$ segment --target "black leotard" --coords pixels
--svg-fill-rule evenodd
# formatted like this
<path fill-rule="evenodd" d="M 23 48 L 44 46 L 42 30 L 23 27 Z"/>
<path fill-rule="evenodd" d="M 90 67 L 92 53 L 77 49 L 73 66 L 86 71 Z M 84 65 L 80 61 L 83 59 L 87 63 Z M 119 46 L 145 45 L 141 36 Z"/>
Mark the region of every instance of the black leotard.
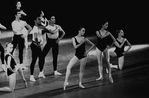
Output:
<path fill-rule="evenodd" d="M 85 53 L 85 41 L 83 44 L 79 46 L 76 50 L 75 55 L 78 59 L 81 59 L 85 57 L 84 55 Z M 79 43 L 75 37 L 74 38 L 77 46 L 78 43 L 79 45 Z"/>
<path fill-rule="evenodd" d="M 97 37 L 97 43 L 96 47 L 101 51 L 103 52 L 107 47 L 108 45 L 109 47 L 112 42 L 111 39 L 112 39 L 110 35 L 108 35 L 103 38 L 101 38 Z M 100 33 L 99 32 L 99 34 L 100 34 Z M 102 36 L 102 35 L 101 34 L 101 36 Z"/>
<path fill-rule="evenodd" d="M 116 48 L 114 52 L 116 52 L 118 58 L 119 57 L 123 56 L 123 54 L 125 46 L 125 42 L 121 48 L 120 48 L 116 46 Z M 121 42 L 116 39 L 120 46 L 122 43 L 124 42 Z"/>
<path fill-rule="evenodd" d="M 11 55 L 7 54 L 5 57 L 6 65 L 8 62 L 8 58 L 10 55 L 11 59 L 10 64 L 10 68 L 7 68 L 7 75 L 9 76 L 15 72 L 11 71 L 16 68 L 15 67 L 16 63 L 14 59 Z"/>

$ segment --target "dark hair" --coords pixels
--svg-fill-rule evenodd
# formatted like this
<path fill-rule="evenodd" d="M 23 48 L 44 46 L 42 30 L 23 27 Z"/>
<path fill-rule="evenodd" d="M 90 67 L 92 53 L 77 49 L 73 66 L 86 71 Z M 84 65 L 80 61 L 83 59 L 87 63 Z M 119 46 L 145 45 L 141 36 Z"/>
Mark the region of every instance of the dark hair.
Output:
<path fill-rule="evenodd" d="M 8 42 L 5 44 L 5 48 L 8 47 L 9 44 L 12 44 L 13 46 L 12 42 Z"/>
<path fill-rule="evenodd" d="M 101 21 L 101 25 L 103 25 L 108 22 L 105 18 L 104 20 Z"/>
<path fill-rule="evenodd" d="M 16 6 L 18 2 L 22 2 L 20 0 L 16 0 L 18 1 L 15 1 L 15 6 Z"/>

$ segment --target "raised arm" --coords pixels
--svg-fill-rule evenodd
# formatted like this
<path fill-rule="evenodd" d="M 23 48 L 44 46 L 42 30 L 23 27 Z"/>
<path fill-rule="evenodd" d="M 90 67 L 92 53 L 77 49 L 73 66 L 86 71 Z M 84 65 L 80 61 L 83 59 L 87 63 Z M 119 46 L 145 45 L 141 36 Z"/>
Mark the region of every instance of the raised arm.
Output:
<path fill-rule="evenodd" d="M 22 10 L 21 9 L 20 14 L 21 14 L 25 16 L 27 16 L 27 14 Z"/>

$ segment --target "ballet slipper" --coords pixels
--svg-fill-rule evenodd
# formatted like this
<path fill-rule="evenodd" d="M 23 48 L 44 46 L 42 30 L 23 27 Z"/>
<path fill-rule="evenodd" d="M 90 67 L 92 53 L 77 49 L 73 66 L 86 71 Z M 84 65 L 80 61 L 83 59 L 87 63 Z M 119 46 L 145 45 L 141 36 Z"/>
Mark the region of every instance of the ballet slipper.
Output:
<path fill-rule="evenodd" d="M 97 81 L 102 80 L 103 80 L 103 77 L 102 76 L 96 79 Z"/>
<path fill-rule="evenodd" d="M 28 85 L 26 80 L 24 80 L 25 87 L 29 86 Z"/>
<path fill-rule="evenodd" d="M 86 88 L 81 84 L 83 83 L 79 83 L 79 87 L 82 88 Z"/>
<path fill-rule="evenodd" d="M 69 84 L 68 82 L 64 82 L 64 86 L 63 89 L 66 90 L 66 86 L 70 85 Z"/>
<path fill-rule="evenodd" d="M 109 76 L 109 81 L 112 83 L 114 83 L 112 76 Z"/>

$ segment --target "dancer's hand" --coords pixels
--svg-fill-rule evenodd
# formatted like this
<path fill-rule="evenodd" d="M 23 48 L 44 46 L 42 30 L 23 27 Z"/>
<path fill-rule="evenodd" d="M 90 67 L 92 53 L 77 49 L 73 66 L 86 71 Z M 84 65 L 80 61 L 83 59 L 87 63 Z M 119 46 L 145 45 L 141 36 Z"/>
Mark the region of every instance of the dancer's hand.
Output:
<path fill-rule="evenodd" d="M 57 43 L 59 43 L 60 39 L 59 37 L 56 42 Z"/>

